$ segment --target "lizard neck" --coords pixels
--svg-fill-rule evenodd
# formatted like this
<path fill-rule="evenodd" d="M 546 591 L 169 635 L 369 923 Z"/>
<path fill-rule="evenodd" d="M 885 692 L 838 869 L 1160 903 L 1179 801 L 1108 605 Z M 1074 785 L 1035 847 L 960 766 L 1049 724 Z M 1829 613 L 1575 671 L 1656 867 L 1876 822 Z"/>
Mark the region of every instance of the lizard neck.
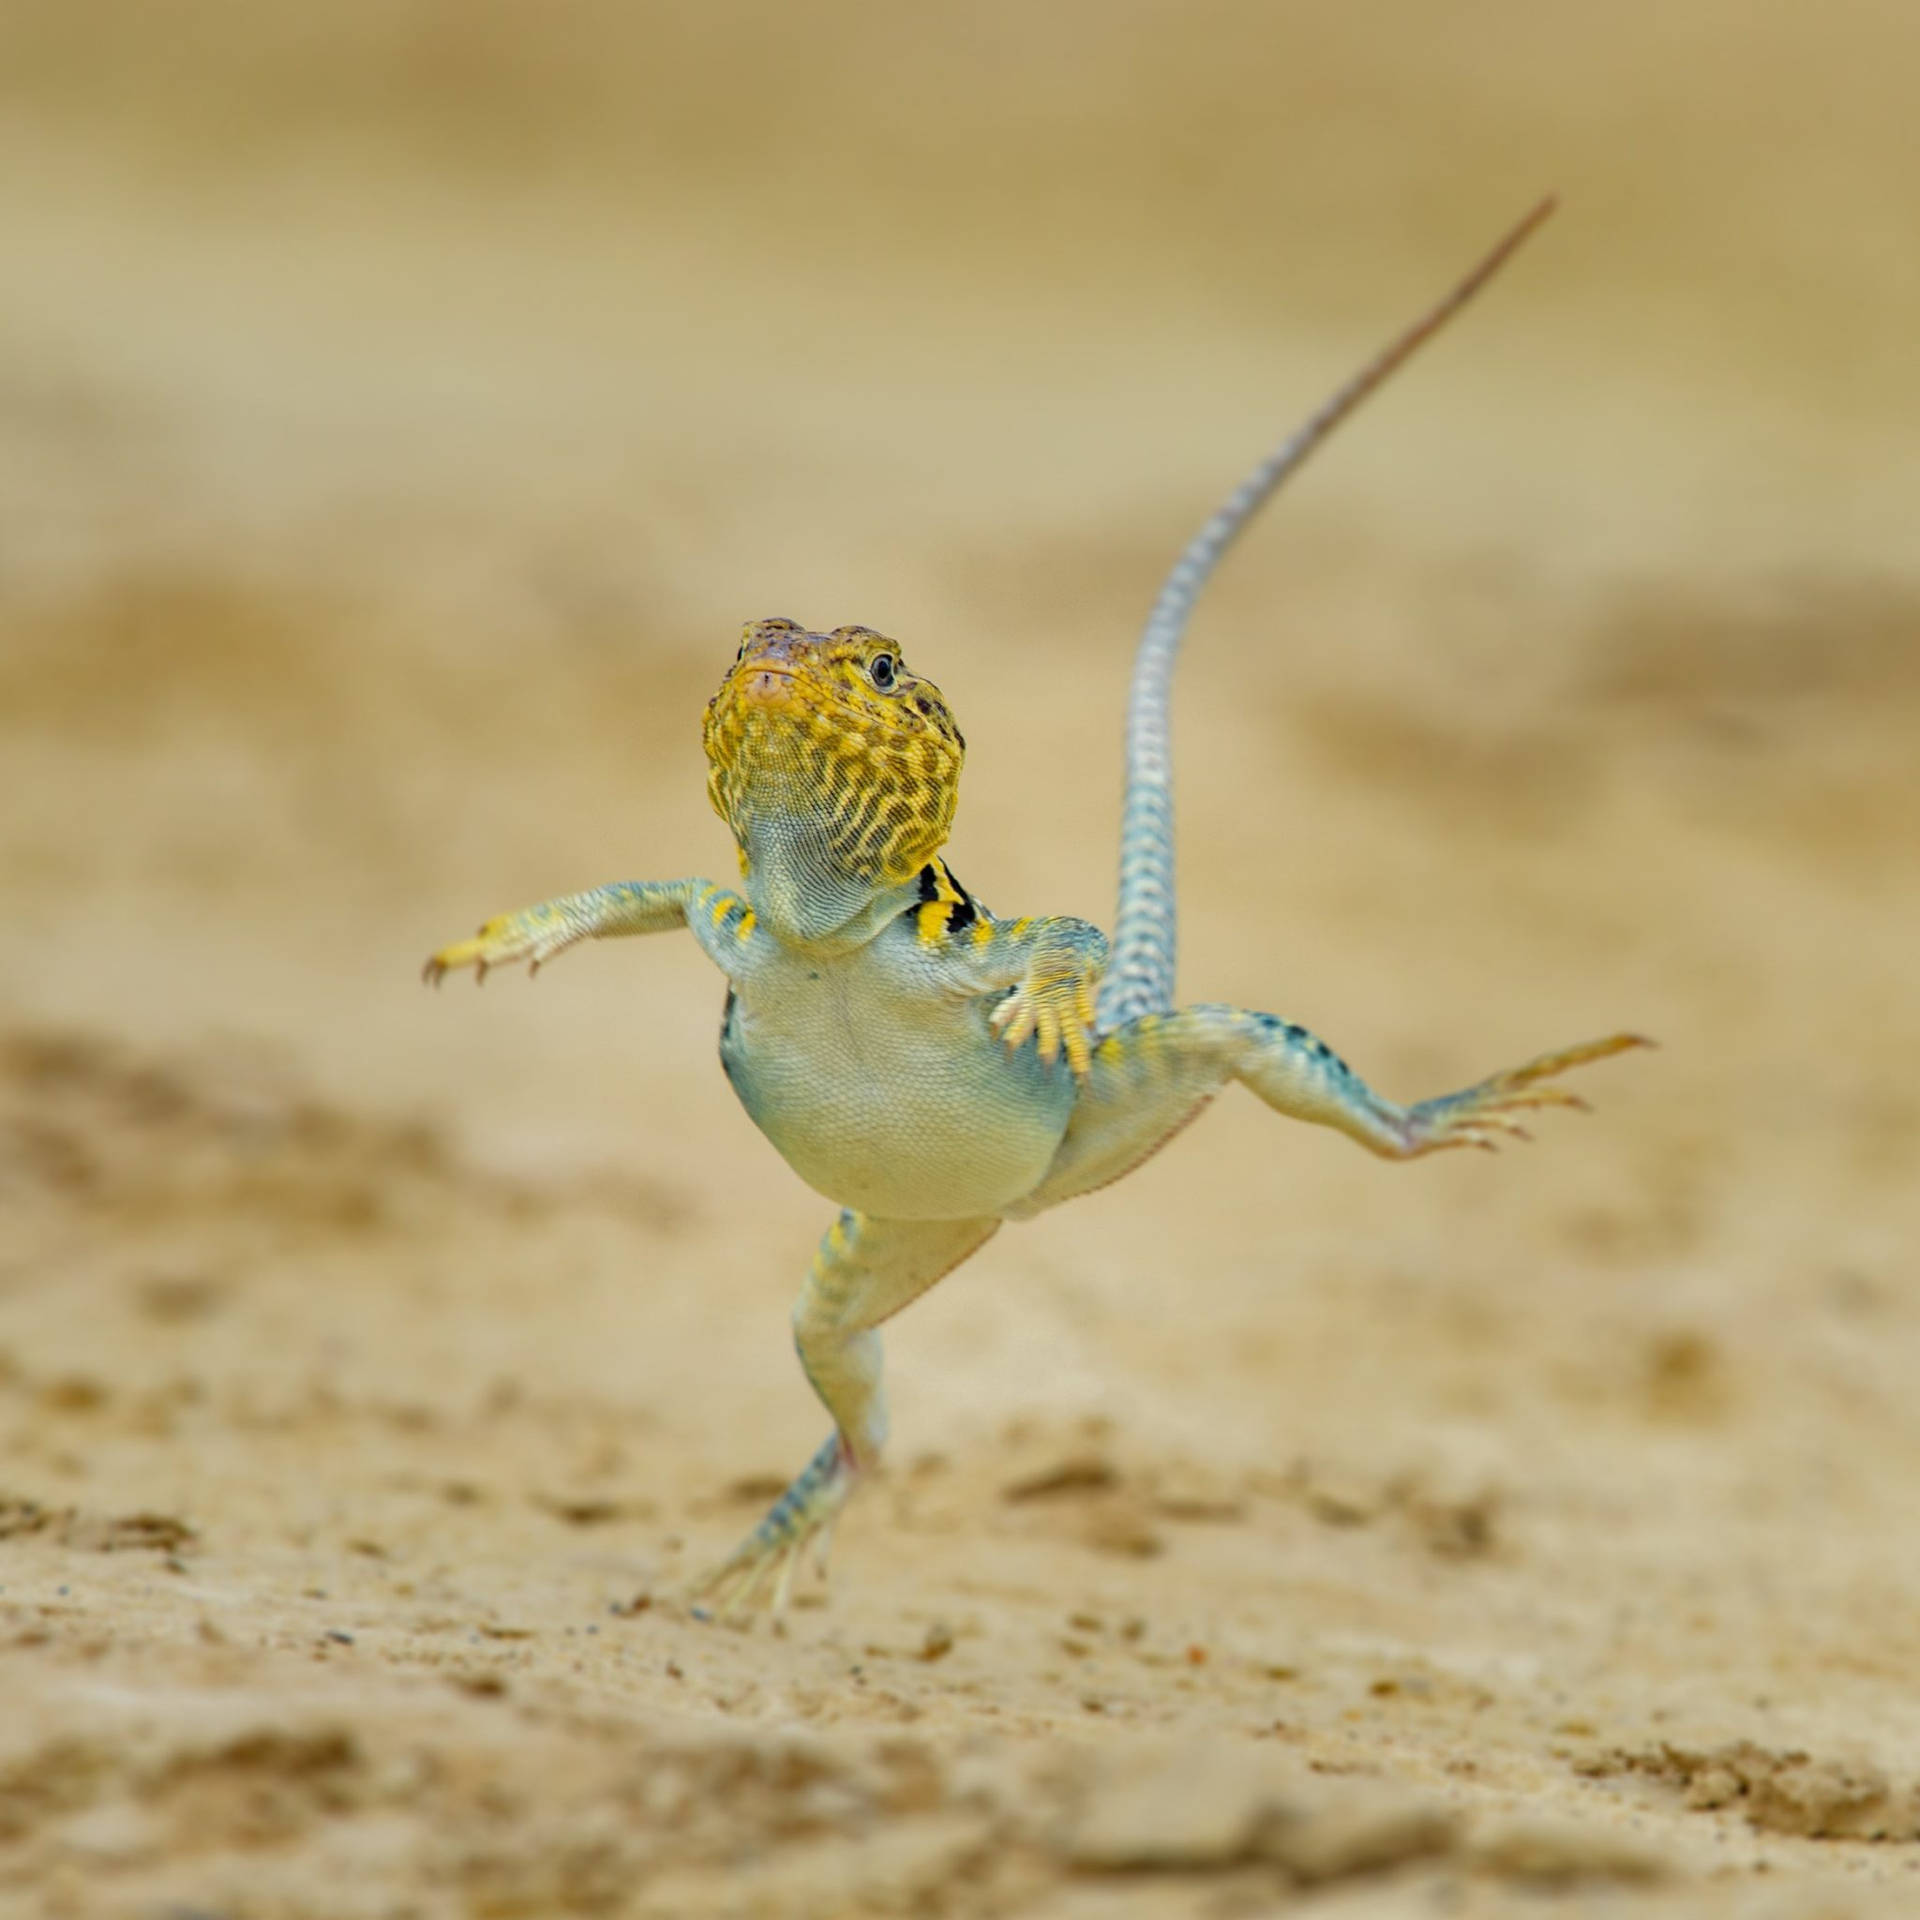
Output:
<path fill-rule="evenodd" d="M 875 887 L 846 874 L 823 872 L 808 860 L 791 858 L 789 848 L 747 850 L 741 861 L 747 898 L 759 923 L 786 947 L 811 947 L 828 953 L 863 946 L 917 898 L 913 887 Z"/>
<path fill-rule="evenodd" d="M 802 819 L 749 827 L 739 839 L 745 893 L 761 926 L 786 945 L 832 952 L 864 946 L 919 897 L 915 880 L 891 884 L 851 872 L 833 859 L 826 838 Z"/>
<path fill-rule="evenodd" d="M 784 944 L 829 956 L 864 947 L 904 913 L 915 913 L 922 935 L 931 939 L 937 931 L 956 932 L 975 923 L 982 911 L 940 854 L 934 854 L 908 882 L 892 885 L 874 884 L 825 873 L 818 863 L 782 861 L 789 848 L 776 845 L 765 863 L 758 866 L 742 848 L 743 889 L 760 925 Z"/>

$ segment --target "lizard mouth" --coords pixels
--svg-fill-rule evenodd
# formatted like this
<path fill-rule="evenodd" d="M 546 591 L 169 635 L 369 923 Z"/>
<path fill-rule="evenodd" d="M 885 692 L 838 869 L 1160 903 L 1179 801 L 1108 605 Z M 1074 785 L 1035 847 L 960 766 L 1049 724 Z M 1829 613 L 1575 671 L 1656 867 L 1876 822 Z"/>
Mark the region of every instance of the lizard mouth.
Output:
<path fill-rule="evenodd" d="M 753 663 L 741 672 L 735 686 L 735 696 L 746 704 L 767 707 L 785 706 L 791 701 L 798 676 L 792 669 L 783 664 L 761 661 Z"/>

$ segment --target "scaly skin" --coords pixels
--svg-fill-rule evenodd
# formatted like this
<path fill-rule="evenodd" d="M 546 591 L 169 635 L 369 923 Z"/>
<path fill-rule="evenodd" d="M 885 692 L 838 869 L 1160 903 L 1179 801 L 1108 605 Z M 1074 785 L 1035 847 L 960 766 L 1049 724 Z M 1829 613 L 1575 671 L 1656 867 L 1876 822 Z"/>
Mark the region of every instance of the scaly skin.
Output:
<path fill-rule="evenodd" d="M 747 1111 L 804 1179 L 843 1209 L 823 1240 L 792 1314 L 798 1357 L 835 1430 L 743 1544 L 695 1589 L 703 1611 L 728 1618 L 785 1599 L 809 1545 L 824 1559 L 833 1521 L 860 1479 L 877 1467 L 888 1431 L 878 1328 L 998 1230 L 1130 1172 L 1236 1079 L 1280 1114 L 1340 1130 L 1380 1157 L 1399 1161 L 1526 1136 L 1521 1115 L 1585 1104 L 1556 1081 L 1559 1073 L 1647 1042 L 1629 1033 L 1556 1051 L 1455 1092 L 1402 1107 L 1375 1092 L 1314 1035 L 1272 1015 L 1215 1005 L 1173 1006 L 1175 915 L 1167 711 L 1172 665 L 1194 601 L 1226 547 L 1313 447 L 1491 275 L 1549 209 L 1539 207 L 1457 288 L 1348 383 L 1241 485 L 1186 550 L 1154 607 L 1134 669 L 1115 962 L 1099 930 L 1072 918 L 998 919 L 964 890 L 941 858 L 956 804 L 965 743 L 939 690 L 907 669 L 896 643 L 863 626 L 816 634 L 783 619 L 751 623 L 705 719 L 710 798 L 738 845 L 741 883 L 732 889 L 699 879 L 615 883 L 504 915 L 428 960 L 426 978 L 526 961 L 532 970 L 580 940 L 687 928 L 728 979 L 721 1061 Z"/>

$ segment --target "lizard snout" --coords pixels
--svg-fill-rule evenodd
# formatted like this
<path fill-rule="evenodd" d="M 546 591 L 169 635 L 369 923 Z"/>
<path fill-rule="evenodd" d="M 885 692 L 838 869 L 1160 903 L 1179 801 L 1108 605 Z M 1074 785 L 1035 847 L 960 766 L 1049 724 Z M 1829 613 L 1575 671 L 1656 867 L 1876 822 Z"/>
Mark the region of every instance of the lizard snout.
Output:
<path fill-rule="evenodd" d="M 749 626 L 732 677 L 737 697 L 756 706 L 782 706 L 792 700 L 802 663 L 800 656 L 812 637 L 796 623 L 785 620 L 764 620 Z"/>
<path fill-rule="evenodd" d="M 767 707 L 784 706 L 790 699 L 795 679 L 792 670 L 786 666 L 766 663 L 750 663 L 737 671 L 736 694 L 746 704 Z"/>

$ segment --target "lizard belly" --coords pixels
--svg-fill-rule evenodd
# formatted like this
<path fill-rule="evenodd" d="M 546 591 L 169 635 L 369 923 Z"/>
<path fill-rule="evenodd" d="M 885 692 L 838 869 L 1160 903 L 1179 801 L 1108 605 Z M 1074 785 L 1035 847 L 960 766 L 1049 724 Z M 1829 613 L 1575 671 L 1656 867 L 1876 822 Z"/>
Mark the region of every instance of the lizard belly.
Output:
<path fill-rule="evenodd" d="M 996 1214 L 1034 1189 L 1051 1164 L 1073 1108 L 1076 1087 L 1064 1061 L 1044 1065 L 1030 1045 L 1011 1053 L 990 1033 L 986 1001 L 934 1001 L 867 991 L 875 983 L 840 979 L 830 970 L 759 993 L 743 988 L 730 998 L 721 1041 L 722 1065 L 750 1116 L 802 1179 L 834 1202 L 883 1219 L 956 1218 Z"/>

